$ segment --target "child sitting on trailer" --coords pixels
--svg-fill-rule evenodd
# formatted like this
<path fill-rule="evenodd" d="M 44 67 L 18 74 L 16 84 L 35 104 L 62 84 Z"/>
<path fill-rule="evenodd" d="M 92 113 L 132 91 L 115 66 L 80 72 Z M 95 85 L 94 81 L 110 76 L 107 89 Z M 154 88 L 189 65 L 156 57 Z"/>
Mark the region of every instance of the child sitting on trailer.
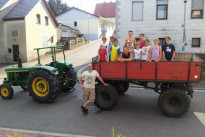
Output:
<path fill-rule="evenodd" d="M 118 61 L 122 62 L 126 62 L 134 60 L 133 59 L 133 54 L 129 52 L 129 50 L 127 46 L 124 46 L 123 48 L 123 52 L 124 53 L 120 54 L 120 56 L 118 60 Z"/>
<path fill-rule="evenodd" d="M 141 61 L 144 62 L 148 62 L 149 60 L 149 55 L 150 51 L 149 53 L 150 49 L 151 46 L 149 46 L 150 42 L 147 38 L 144 42 L 144 47 L 142 48 L 141 57 Z"/>
<path fill-rule="evenodd" d="M 106 49 L 104 44 L 102 44 L 101 43 L 100 48 L 98 52 L 98 61 L 108 61 L 107 54 L 107 49 Z"/>
<path fill-rule="evenodd" d="M 150 53 L 149 60 L 151 62 L 159 62 L 161 59 L 162 49 L 160 45 L 159 47 L 159 40 L 160 39 L 156 38 L 152 41 L 154 42 L 154 47 L 153 45 L 150 49 Z"/>

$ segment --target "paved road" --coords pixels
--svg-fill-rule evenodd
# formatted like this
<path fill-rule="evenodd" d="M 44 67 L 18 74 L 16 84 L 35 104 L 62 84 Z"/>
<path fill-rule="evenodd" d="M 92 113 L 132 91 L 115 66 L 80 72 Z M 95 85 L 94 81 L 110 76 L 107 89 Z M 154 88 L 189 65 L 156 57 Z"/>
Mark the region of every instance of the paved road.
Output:
<path fill-rule="evenodd" d="M 22 91 L 20 87 L 16 87 L 13 99 L 8 101 L 0 99 L 0 127 L 30 130 L 61 133 L 73 134 L 103 137 L 111 137 L 113 126 L 116 134 L 121 134 L 127 137 L 186 137 L 205 137 L 205 126 L 203 122 L 205 117 L 205 106 L 204 108 L 205 100 L 205 91 L 199 91 L 195 93 L 189 112 L 181 118 L 169 118 L 162 115 L 157 105 L 158 95 L 151 90 L 143 89 L 137 89 L 130 88 L 126 94 L 120 97 L 120 101 L 117 107 L 112 111 L 104 111 L 100 112 L 94 105 L 90 106 L 90 111 L 88 116 L 82 116 L 80 106 L 83 102 L 82 95 L 82 91 L 77 83 L 75 92 L 68 95 L 60 95 L 52 104 L 41 104 L 33 101 L 31 97 L 29 97 L 27 92 Z"/>

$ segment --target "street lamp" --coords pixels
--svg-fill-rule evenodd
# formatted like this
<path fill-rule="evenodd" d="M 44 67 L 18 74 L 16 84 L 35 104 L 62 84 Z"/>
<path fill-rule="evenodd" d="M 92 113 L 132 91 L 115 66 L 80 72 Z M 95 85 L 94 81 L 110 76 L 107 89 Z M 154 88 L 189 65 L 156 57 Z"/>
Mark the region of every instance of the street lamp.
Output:
<path fill-rule="evenodd" d="M 89 37 L 90 39 L 89 32 L 89 21 L 90 15 L 88 13 L 88 43 L 89 41 Z"/>
<path fill-rule="evenodd" d="M 183 32 L 183 42 L 185 42 L 185 34 L 186 36 L 185 32 L 186 18 L 186 8 L 187 0 L 184 0 L 184 19 Z"/>

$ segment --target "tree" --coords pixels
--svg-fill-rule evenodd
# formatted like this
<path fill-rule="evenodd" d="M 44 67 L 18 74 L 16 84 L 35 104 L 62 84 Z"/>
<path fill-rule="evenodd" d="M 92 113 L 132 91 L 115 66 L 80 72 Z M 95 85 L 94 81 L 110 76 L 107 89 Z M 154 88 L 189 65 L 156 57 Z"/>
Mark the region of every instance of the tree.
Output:
<path fill-rule="evenodd" d="M 66 3 L 62 3 L 62 1 L 60 0 L 49 0 L 48 3 L 54 15 L 56 16 L 64 12 L 68 9 L 68 5 Z"/>

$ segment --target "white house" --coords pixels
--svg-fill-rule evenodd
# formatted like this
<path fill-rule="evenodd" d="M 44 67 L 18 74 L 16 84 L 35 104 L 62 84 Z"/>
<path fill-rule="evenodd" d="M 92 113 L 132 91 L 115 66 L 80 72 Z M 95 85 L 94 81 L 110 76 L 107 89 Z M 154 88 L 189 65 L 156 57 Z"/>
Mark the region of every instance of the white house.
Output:
<path fill-rule="evenodd" d="M 62 14 L 58 15 L 56 18 L 58 22 L 71 27 L 80 31 L 86 37 L 90 40 L 94 40 L 98 39 L 101 35 L 103 30 L 104 31 L 107 31 L 106 36 L 111 36 L 113 33 L 115 29 L 115 23 L 107 19 L 87 12 L 74 7 L 67 10 L 67 11 Z"/>
<path fill-rule="evenodd" d="M 116 32 L 120 42 L 121 46 L 123 46 L 124 42 L 127 37 L 127 33 L 130 29 L 134 31 L 134 37 L 137 38 L 140 33 L 144 33 L 146 38 L 150 39 L 151 41 L 155 38 L 159 38 L 163 44 L 165 36 L 170 36 L 172 39 L 172 43 L 176 46 L 177 52 L 182 52 L 182 47 L 181 49 L 180 44 L 183 40 L 183 35 L 184 13 L 184 0 L 116 0 Z M 205 53 L 205 17 L 204 10 L 205 4 L 204 0 L 187 0 L 186 17 L 186 39 L 188 44 L 185 48 L 185 52 Z"/>
<path fill-rule="evenodd" d="M 49 6 L 45 0 L 1 0 L 0 3 L 0 63 L 11 63 L 16 62 L 19 57 L 25 62 L 36 57 L 37 57 L 36 51 L 32 49 L 37 48 L 48 46 L 54 46 L 57 42 L 57 31 L 58 23 L 53 14 Z"/>

